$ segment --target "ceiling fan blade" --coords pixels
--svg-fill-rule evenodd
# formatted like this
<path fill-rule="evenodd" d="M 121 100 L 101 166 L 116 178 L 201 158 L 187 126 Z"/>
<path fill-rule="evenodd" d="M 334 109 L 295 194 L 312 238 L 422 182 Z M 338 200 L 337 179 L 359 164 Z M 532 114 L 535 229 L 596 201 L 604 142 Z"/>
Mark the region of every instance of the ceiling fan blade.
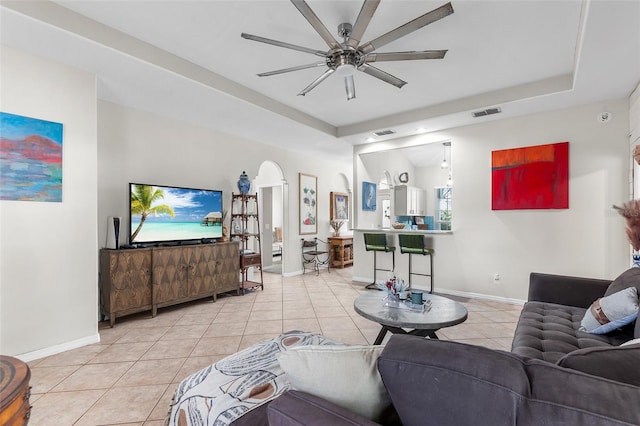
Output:
<path fill-rule="evenodd" d="M 365 0 L 354 25 L 350 36 L 346 44 L 353 49 L 357 48 L 366 29 L 380 2 L 380 0 Z"/>
<path fill-rule="evenodd" d="M 316 31 L 323 39 L 331 49 L 339 49 L 340 45 L 313 11 L 309 6 L 304 0 L 290 0 L 294 5 L 307 20 Z"/>
<path fill-rule="evenodd" d="M 242 33 L 240 37 L 250 40 L 264 43 L 276 46 L 313 54 L 318 56 L 325 57 L 327 53 L 322 51 L 308 48 L 284 42 L 245 33 Z"/>
<path fill-rule="evenodd" d="M 350 100 L 355 98 L 356 96 L 355 91 L 354 76 L 352 75 L 346 75 L 344 78 L 346 94 L 347 94 L 347 100 Z"/>
<path fill-rule="evenodd" d="M 304 96 L 331 75 L 335 70 L 331 69 L 328 69 L 319 77 L 315 80 L 298 94 L 300 96 Z"/>
<path fill-rule="evenodd" d="M 399 88 L 403 87 L 403 86 L 408 83 L 404 81 L 375 67 L 368 65 L 365 63 L 357 69 L 367 74 L 377 78 L 385 82 L 395 86 Z"/>
<path fill-rule="evenodd" d="M 366 56 L 365 63 L 388 61 L 418 60 L 431 59 L 443 59 L 448 51 L 446 50 L 431 50 L 427 51 L 398 52 L 380 53 L 372 53 Z"/>
<path fill-rule="evenodd" d="M 368 42 L 361 46 L 359 50 L 366 54 L 371 52 L 377 49 L 425 26 L 443 18 L 453 13 L 454 11 L 450 2 L 425 14 L 390 31 L 375 39 Z"/>
<path fill-rule="evenodd" d="M 262 77 L 270 76 L 289 72 L 301 70 L 310 68 L 314 68 L 324 66 L 326 66 L 326 62 L 318 62 L 318 63 L 303 65 L 276 70 L 257 74 L 257 76 Z"/>

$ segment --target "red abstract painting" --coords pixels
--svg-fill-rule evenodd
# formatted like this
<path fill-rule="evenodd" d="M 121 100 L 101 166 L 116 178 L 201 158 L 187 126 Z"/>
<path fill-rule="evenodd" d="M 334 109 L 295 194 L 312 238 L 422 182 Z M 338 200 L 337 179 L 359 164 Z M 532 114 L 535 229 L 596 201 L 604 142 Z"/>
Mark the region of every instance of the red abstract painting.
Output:
<path fill-rule="evenodd" d="M 539 209 L 569 209 L 569 142 L 559 143 L 520 148 L 492 151 L 492 210 Z"/>

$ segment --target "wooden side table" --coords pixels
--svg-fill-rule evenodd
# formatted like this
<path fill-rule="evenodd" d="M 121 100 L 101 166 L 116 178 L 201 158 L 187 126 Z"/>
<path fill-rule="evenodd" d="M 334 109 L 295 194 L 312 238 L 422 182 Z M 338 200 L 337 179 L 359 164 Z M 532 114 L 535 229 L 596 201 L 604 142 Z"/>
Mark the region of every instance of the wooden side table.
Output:
<path fill-rule="evenodd" d="M 338 237 L 329 237 L 328 239 L 330 250 L 330 255 L 331 267 L 338 267 L 343 268 L 346 266 L 353 264 L 353 236 L 340 236 Z"/>
<path fill-rule="evenodd" d="M 27 364 L 15 358 L 7 356 L 0 356 L 0 425 L 11 426 L 22 426 L 28 423 L 31 408 L 29 403 L 30 393 L 29 381 L 30 379 L 30 370 Z"/>

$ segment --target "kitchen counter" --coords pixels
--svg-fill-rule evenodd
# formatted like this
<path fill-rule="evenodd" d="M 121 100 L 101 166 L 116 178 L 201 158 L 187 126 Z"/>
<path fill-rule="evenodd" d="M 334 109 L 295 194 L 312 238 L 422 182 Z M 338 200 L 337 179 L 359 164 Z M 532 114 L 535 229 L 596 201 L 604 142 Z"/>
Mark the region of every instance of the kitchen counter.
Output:
<path fill-rule="evenodd" d="M 358 228 L 353 231 L 365 232 L 388 233 L 405 233 L 428 234 L 451 234 L 454 232 L 450 230 L 414 230 L 403 228 L 405 229 L 383 228 Z"/>
<path fill-rule="evenodd" d="M 374 254 L 365 249 L 363 234 L 367 233 L 386 234 L 388 246 L 396 246 L 394 275 L 408 279 L 408 254 L 402 254 L 398 247 L 398 236 L 402 234 L 416 234 L 424 236 L 426 247 L 434 249 L 436 253 L 433 257 L 435 274 L 434 283 L 436 287 L 441 284 L 438 281 L 438 269 L 443 268 L 446 261 L 447 252 L 443 247 L 449 247 L 453 238 L 453 231 L 429 230 L 419 230 L 384 228 L 358 228 L 354 230 L 353 241 L 354 256 L 353 267 L 353 280 L 368 283 L 373 282 Z M 379 269 L 392 269 L 392 260 L 394 256 L 390 253 L 377 253 L 377 264 Z M 429 260 L 420 256 L 414 256 L 413 263 L 413 272 L 426 273 L 429 269 Z M 427 278 L 413 275 L 411 283 L 414 287 L 427 291 L 431 288 Z M 378 271 L 376 278 L 379 283 L 384 282 L 391 273 Z"/>

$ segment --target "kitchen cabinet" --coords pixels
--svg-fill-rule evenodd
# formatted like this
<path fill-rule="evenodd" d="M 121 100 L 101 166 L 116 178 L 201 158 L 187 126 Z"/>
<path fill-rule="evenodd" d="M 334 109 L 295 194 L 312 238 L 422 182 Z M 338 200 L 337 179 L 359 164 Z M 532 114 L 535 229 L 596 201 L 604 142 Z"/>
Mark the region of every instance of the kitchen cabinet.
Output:
<path fill-rule="evenodd" d="M 404 185 L 396 186 L 394 190 L 394 211 L 396 216 L 422 216 L 426 215 L 426 191 L 420 188 Z"/>

